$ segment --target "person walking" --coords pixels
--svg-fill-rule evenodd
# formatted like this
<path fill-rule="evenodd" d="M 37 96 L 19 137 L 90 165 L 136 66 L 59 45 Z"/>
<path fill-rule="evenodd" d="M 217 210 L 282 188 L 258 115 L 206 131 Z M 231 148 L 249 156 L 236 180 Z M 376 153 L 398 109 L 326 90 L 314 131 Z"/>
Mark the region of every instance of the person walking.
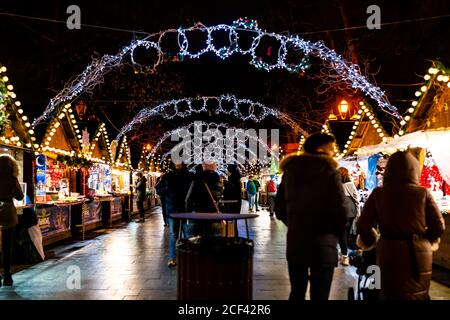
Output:
<path fill-rule="evenodd" d="M 19 168 L 15 159 L 11 156 L 3 153 L 0 157 L 0 175 L 2 182 L 0 185 L 0 223 L 2 239 L 2 247 L 3 269 L 4 269 L 3 280 L 0 275 L 0 285 L 12 286 L 13 282 L 11 270 L 12 258 L 12 244 L 14 227 L 18 224 L 18 218 L 16 209 L 12 199 L 21 200 L 25 198 L 18 180 Z"/>
<path fill-rule="evenodd" d="M 269 209 L 270 217 L 273 217 L 274 215 L 275 201 L 277 191 L 277 187 L 273 177 L 272 175 L 268 183 L 267 184 L 267 193 Z"/>
<path fill-rule="evenodd" d="M 144 203 L 146 196 L 147 179 L 145 177 L 142 172 L 138 172 L 137 175 L 138 178 L 136 186 L 137 198 L 137 204 L 139 212 L 140 218 L 139 222 L 145 222 L 145 214 Z"/>
<path fill-rule="evenodd" d="M 223 197 L 224 200 L 235 201 L 235 203 L 225 204 L 225 212 L 230 213 L 240 213 L 241 209 L 242 200 L 241 199 L 241 175 L 237 166 L 238 165 L 228 165 L 227 169 L 228 179 L 224 186 Z"/>
<path fill-rule="evenodd" d="M 161 176 L 160 175 L 159 180 L 155 186 L 155 191 L 159 198 L 160 198 L 162 215 L 163 217 L 164 227 L 165 227 L 169 226 L 167 216 L 166 200 L 167 184 L 165 174 Z"/>
<path fill-rule="evenodd" d="M 218 202 L 222 195 L 223 190 L 223 186 L 220 182 L 220 177 L 217 171 L 217 164 L 213 161 L 205 161 L 202 165 L 202 170 L 199 169 L 191 184 L 185 200 L 186 210 L 189 212 L 214 213 L 219 212 Z M 185 230 L 188 236 L 193 236 L 198 235 L 202 232 L 199 229 L 199 224 L 189 220 Z M 213 223 L 205 229 L 205 234 L 220 234 L 220 223 Z"/>
<path fill-rule="evenodd" d="M 256 211 L 260 211 L 259 210 L 258 204 L 260 199 L 259 198 L 260 185 L 259 178 L 256 176 L 252 179 L 253 183 L 254 183 L 256 192 L 254 198 L 255 198 L 254 202 Z"/>
<path fill-rule="evenodd" d="M 384 174 L 382 186 L 377 188 L 372 192 L 364 206 L 360 217 L 357 222 L 359 234 L 358 245 L 367 251 L 376 244 L 376 258 L 381 274 L 380 299 L 385 300 L 429 300 L 429 290 L 432 272 L 432 257 L 433 247 L 431 243 L 435 243 L 445 230 L 445 223 L 442 215 L 429 191 L 424 187 L 418 185 L 420 173 L 420 163 L 410 152 L 396 152 L 388 160 Z M 377 243 L 377 233 L 380 237 Z M 380 233 L 375 232 L 377 227 Z"/>
<path fill-rule="evenodd" d="M 338 238 L 345 229 L 346 211 L 344 204 L 344 193 L 340 178 L 337 172 L 337 163 L 331 158 L 334 154 L 335 140 L 333 136 L 321 133 L 316 133 L 309 136 L 304 143 L 304 154 L 287 156 L 280 164 L 280 168 L 283 173 L 282 179 L 276 196 L 275 211 L 276 217 L 287 226 L 287 256 L 288 268 L 291 286 L 290 300 L 304 300 L 309 279 L 310 285 L 310 300 L 324 300 L 328 299 L 334 271 L 338 261 L 337 244 Z"/>
<path fill-rule="evenodd" d="M 176 242 L 178 239 L 180 222 L 170 217 L 170 214 L 185 212 L 185 198 L 188 192 L 193 176 L 187 169 L 186 165 L 182 162 L 174 163 L 174 169 L 165 175 L 166 187 L 167 189 L 165 193 L 166 201 L 166 210 L 168 217 L 167 217 L 169 225 L 169 257 L 168 266 L 172 267 L 176 266 Z"/>
<path fill-rule="evenodd" d="M 251 178 L 247 180 L 246 189 L 248 197 L 248 205 L 249 209 L 248 210 L 249 212 L 253 212 L 255 204 L 256 187 L 253 180 Z"/>
<path fill-rule="evenodd" d="M 359 206 L 360 198 L 359 193 L 351 179 L 349 170 L 341 166 L 338 170 L 340 176 L 344 192 L 345 198 L 345 204 L 347 215 L 346 220 L 346 224 L 345 229 L 339 239 L 339 244 L 341 251 L 341 263 L 344 267 L 349 265 L 348 248 L 348 239 L 353 223 L 354 219 L 359 215 Z"/>

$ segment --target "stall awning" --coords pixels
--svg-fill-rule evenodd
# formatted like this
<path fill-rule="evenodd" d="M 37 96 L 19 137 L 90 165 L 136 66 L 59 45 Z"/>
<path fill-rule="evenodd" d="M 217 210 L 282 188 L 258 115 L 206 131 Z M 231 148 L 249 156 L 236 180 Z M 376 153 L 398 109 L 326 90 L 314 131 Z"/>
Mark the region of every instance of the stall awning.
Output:
<path fill-rule="evenodd" d="M 384 153 L 391 154 L 399 150 L 403 150 L 409 148 L 424 148 L 430 151 L 442 176 L 447 181 L 445 182 L 450 183 L 450 129 L 443 130 L 423 131 L 414 132 L 389 141 L 386 143 L 361 148 L 356 152 L 359 158 L 365 158 L 378 153 Z"/>

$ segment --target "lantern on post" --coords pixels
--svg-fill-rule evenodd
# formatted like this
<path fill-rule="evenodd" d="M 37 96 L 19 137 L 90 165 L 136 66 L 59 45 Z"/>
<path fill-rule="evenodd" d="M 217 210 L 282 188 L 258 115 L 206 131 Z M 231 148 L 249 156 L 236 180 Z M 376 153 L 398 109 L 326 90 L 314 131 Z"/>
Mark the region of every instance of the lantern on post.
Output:
<path fill-rule="evenodd" d="M 342 121 L 343 120 L 345 119 L 347 114 L 349 110 L 349 105 L 347 101 L 345 100 L 343 100 L 339 103 L 338 108 Z"/>

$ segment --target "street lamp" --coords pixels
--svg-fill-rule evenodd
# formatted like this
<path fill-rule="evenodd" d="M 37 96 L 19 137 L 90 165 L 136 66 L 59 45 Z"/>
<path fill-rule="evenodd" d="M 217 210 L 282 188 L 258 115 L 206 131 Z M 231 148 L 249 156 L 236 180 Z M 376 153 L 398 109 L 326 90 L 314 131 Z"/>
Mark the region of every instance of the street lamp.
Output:
<path fill-rule="evenodd" d="M 347 101 L 346 100 L 342 100 L 339 104 L 339 106 L 338 107 L 341 118 L 343 121 L 346 117 L 346 115 L 349 110 L 349 105 Z"/>

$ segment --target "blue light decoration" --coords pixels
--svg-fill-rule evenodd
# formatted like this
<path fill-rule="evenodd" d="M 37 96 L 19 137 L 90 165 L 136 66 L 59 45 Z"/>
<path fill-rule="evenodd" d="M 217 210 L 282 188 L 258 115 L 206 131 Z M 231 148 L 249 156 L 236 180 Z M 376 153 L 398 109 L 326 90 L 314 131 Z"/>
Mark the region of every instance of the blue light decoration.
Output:
<path fill-rule="evenodd" d="M 286 113 L 270 107 L 258 102 L 247 99 L 238 99 L 236 96 L 229 94 L 218 96 L 204 96 L 192 98 L 187 98 L 175 99 L 164 102 L 154 107 L 148 107 L 141 110 L 128 124 L 124 125 L 115 140 L 119 140 L 124 135 L 132 130 L 137 126 L 147 121 L 154 116 L 161 115 L 168 120 L 178 117 L 184 118 L 199 113 L 208 112 L 208 103 L 212 102 L 219 107 L 213 111 L 216 114 L 226 114 L 234 116 L 243 121 L 253 121 L 258 123 L 270 116 L 277 118 L 281 122 L 291 128 L 296 135 L 300 133 L 307 135 L 308 133 L 298 125 L 299 124 Z M 244 115 L 239 108 L 240 105 L 248 105 L 247 114 Z M 228 102 L 233 104 L 226 108 L 223 104 Z M 167 112 L 170 106 L 170 113 Z"/>
<path fill-rule="evenodd" d="M 366 177 L 366 181 L 365 183 L 368 190 L 371 191 L 377 187 L 377 167 L 378 161 L 381 156 L 382 155 L 376 154 L 368 158 L 368 172 Z"/>
<path fill-rule="evenodd" d="M 133 65 L 150 72 L 154 71 L 164 60 L 164 53 L 161 47 L 161 42 L 165 35 L 176 32 L 178 41 L 178 55 L 181 61 L 186 58 L 191 59 L 199 58 L 207 53 L 213 53 L 221 59 L 225 59 L 237 53 L 251 57 L 250 63 L 257 68 L 268 72 L 277 69 L 283 69 L 292 72 L 302 72 L 309 68 L 309 57 L 316 57 L 322 60 L 326 68 L 333 70 L 352 88 L 361 90 L 367 96 L 376 101 L 380 109 L 398 118 L 402 119 L 396 108 L 390 104 L 384 92 L 378 87 L 369 82 L 361 73 L 358 66 L 347 61 L 333 50 L 328 48 L 322 41 L 314 42 L 304 40 L 297 35 L 284 35 L 262 31 L 254 20 L 240 18 L 231 25 L 222 24 L 213 26 L 206 26 L 201 23 L 197 23 L 189 28 L 170 29 L 149 35 L 143 38 L 131 42 L 129 46 L 124 47 L 115 55 L 105 55 L 100 58 L 94 58 L 82 73 L 69 82 L 65 86 L 49 103 L 41 116 L 34 120 L 33 125 L 34 127 L 46 119 L 61 105 L 65 102 L 74 99 L 83 92 L 90 92 L 99 84 L 103 82 L 104 75 L 114 69 L 126 63 L 125 57 L 130 56 Z M 257 56 L 256 51 L 263 37 L 269 37 L 279 42 L 278 56 L 274 65 L 263 61 L 262 57 Z M 136 62 L 134 55 L 135 50 L 140 47 L 148 49 L 154 49 L 158 57 L 153 65 L 143 66 Z M 188 32 L 199 31 L 207 34 L 206 47 L 196 52 L 190 52 L 189 46 Z M 228 32 L 230 45 L 226 47 L 217 48 L 214 42 L 213 32 L 219 31 Z M 249 49 L 242 48 L 239 43 L 239 32 L 249 33 L 253 38 Z M 297 65 L 286 62 L 288 49 L 298 52 L 302 59 Z"/>
<path fill-rule="evenodd" d="M 46 192 L 46 156 L 41 154 L 36 157 L 36 195 L 39 196 L 43 196 L 45 200 Z"/>

